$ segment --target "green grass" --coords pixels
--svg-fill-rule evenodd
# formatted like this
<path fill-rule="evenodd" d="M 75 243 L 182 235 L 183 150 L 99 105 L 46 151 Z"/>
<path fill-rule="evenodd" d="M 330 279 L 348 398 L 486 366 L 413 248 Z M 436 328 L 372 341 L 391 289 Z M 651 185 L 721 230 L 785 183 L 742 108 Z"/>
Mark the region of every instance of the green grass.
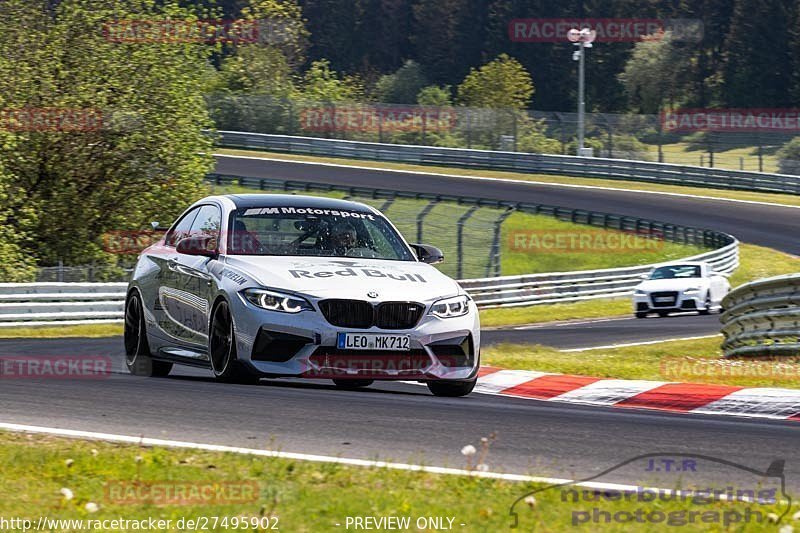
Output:
<path fill-rule="evenodd" d="M 558 320 L 581 319 L 628 315 L 632 312 L 631 302 L 626 299 L 602 299 L 575 303 L 487 309 L 481 311 L 481 325 L 487 327 L 492 327 L 547 322 Z M 778 275 L 796 273 L 800 270 L 800 261 L 797 257 L 760 246 L 740 244 L 740 266 L 729 279 L 732 287 L 754 280 Z"/>
<path fill-rule="evenodd" d="M 613 230 L 607 230 L 558 220 L 548 216 L 514 212 L 503 224 L 501 234 L 501 275 L 508 275 L 622 267 L 671 260 L 702 253 L 704 248 L 641 238 L 634 242 L 630 241 L 631 235 Z M 418 235 L 417 214 L 429 204 L 425 200 L 399 199 L 389 203 L 384 199 L 354 196 L 348 198 L 381 209 L 410 242 L 424 242 L 439 247 L 444 253 L 446 262 L 437 266 L 446 274 L 460 279 L 489 277 L 495 274 L 488 260 L 493 238 L 494 223 L 504 210 L 482 207 L 474 212 L 463 228 L 464 255 L 462 271 L 457 270 L 457 234 L 455 222 L 468 211 L 470 207 L 443 201 L 434 207 L 425 218 L 422 236 Z M 210 186 L 214 194 L 252 193 L 254 189 L 236 185 Z M 343 192 L 316 192 L 312 195 L 339 198 L 346 197 Z M 568 243 L 583 237 L 593 239 L 588 246 Z M 630 239 L 621 245 L 612 238 L 621 236 Z M 558 237 L 567 244 L 554 246 L 551 242 Z M 526 239 L 515 244 L 517 236 L 521 236 Z"/>
<path fill-rule="evenodd" d="M 161 530 L 177 531 L 177 520 L 201 517 L 276 517 L 278 530 L 296 532 L 347 531 L 347 517 L 453 517 L 453 531 L 476 532 L 509 530 L 510 523 L 509 508 L 517 499 L 546 486 L 529 482 L 511 482 L 467 476 L 442 475 L 377 468 L 367 468 L 224 453 L 117 444 L 0 432 L 0 467 L 4 477 L 0 489 L 0 517 L 38 518 L 95 520 L 152 518 L 172 521 L 172 526 Z M 216 483 L 228 483 L 227 487 L 243 487 L 256 497 L 253 502 L 232 504 L 215 502 L 185 505 L 157 505 L 161 500 L 137 500 L 121 503 L 106 498 L 106 484 L 117 487 L 121 483 L 128 487 L 166 487 L 172 485 L 206 487 Z M 558 488 L 537 493 L 534 506 L 518 505 L 521 531 L 565 531 L 571 529 L 572 513 L 588 506 L 585 502 L 571 503 Z M 744 513 L 745 503 L 656 502 L 648 504 L 619 500 L 590 505 L 613 512 L 638 508 L 674 512 L 692 510 L 721 512 L 737 510 Z M 571 476 L 569 465 L 552 465 L 533 474 Z M 782 513 L 786 505 L 756 505 L 753 511 Z M 590 526 L 591 530 L 630 531 L 631 524 L 604 527 Z M 764 523 L 747 526 L 746 531 L 776 530 L 774 525 Z M 650 487 L 649 474 L 641 472 L 635 482 Z M 705 523 L 703 530 L 726 531 L 723 527 Z M 100 508 L 92 514 L 85 509 L 89 501 Z M 453 442 L 456 457 L 460 448 L 469 442 Z M 67 501 L 60 490 L 69 488 L 73 497 Z M 219 526 L 207 531 L 233 531 Z M 485 463 L 492 464 L 491 448 Z M 260 528 L 245 528 L 249 531 L 268 531 Z M 477 434 L 471 443 L 479 447 Z M 452 465 L 463 469 L 465 464 Z"/>
<path fill-rule="evenodd" d="M 6 327 L 0 328 L 0 338 L 53 338 L 76 337 L 105 337 L 122 335 L 123 329 L 122 324 L 96 324 L 92 325 L 43 326 L 31 327 Z"/>
<path fill-rule="evenodd" d="M 800 196 L 788 194 L 727 190 L 698 187 L 638 182 L 632 181 L 511 172 L 422 165 L 415 165 L 352 159 L 310 156 L 294 154 L 248 150 L 218 149 L 214 152 L 221 154 L 279 159 L 329 163 L 377 168 L 431 172 L 453 175 L 486 177 L 547 183 L 596 186 L 630 190 L 707 196 L 717 198 L 772 203 L 794 206 L 800 206 Z"/>
<path fill-rule="evenodd" d="M 714 156 L 714 167 L 719 168 L 752 171 L 759 171 L 758 146 L 737 146 L 727 150 L 716 152 Z M 691 142 L 679 142 L 662 145 L 663 161 L 667 163 L 700 166 L 709 166 L 709 155 L 707 149 L 699 149 Z M 763 158 L 763 172 L 778 173 L 778 159 L 771 148 L 765 147 Z M 649 154 L 652 160 L 656 161 L 658 157 L 658 145 L 646 145 L 649 149 Z"/>
<path fill-rule="evenodd" d="M 563 352 L 548 346 L 500 344 L 482 348 L 482 363 L 488 366 L 495 366 L 510 369 L 531 370 L 608 378 L 707 383 L 752 387 L 800 388 L 800 358 L 786 358 L 779 360 L 723 360 L 720 345 L 723 337 L 715 336 L 703 339 L 668 341 L 646 345 L 612 348 L 602 348 L 573 352 Z"/>

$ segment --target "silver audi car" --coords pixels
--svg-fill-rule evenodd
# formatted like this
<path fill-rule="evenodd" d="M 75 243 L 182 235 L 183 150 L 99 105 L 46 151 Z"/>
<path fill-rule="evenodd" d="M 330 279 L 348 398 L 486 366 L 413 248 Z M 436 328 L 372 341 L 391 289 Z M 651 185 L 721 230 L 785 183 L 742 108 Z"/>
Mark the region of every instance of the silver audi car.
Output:
<path fill-rule="evenodd" d="M 124 337 L 127 367 L 134 375 L 167 376 L 175 363 L 209 368 L 218 379 L 237 382 L 257 382 L 260 378 L 295 377 L 332 380 L 339 388 L 367 387 L 376 380 L 407 380 L 425 382 L 432 393 L 439 396 L 462 396 L 471 393 L 476 381 L 480 357 L 480 332 L 477 306 L 457 283 L 431 265 L 444 260 L 441 251 L 431 246 L 407 243 L 397 230 L 377 209 L 351 201 L 296 195 L 250 194 L 207 197 L 191 206 L 165 234 L 163 239 L 141 252 L 127 292 Z"/>

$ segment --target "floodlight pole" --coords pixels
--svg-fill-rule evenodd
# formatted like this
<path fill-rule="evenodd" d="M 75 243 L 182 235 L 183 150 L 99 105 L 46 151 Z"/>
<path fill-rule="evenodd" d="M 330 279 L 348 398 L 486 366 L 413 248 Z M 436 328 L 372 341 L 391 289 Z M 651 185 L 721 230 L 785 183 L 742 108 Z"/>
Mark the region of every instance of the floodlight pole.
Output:
<path fill-rule="evenodd" d="M 578 142 L 578 155 L 583 155 L 584 145 L 585 119 L 585 69 L 584 64 L 585 48 L 585 44 L 582 39 L 578 44 L 579 65 L 578 88 L 578 122 L 577 126 Z"/>

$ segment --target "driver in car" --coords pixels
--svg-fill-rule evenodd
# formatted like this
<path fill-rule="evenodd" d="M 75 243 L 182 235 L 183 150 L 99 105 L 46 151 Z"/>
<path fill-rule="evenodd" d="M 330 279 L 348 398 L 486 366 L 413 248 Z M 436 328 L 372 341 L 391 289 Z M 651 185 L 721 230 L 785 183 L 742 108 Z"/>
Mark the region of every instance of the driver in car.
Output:
<path fill-rule="evenodd" d="M 354 227 L 349 222 L 339 222 L 331 229 L 331 241 L 334 252 L 338 255 L 346 255 L 352 249 L 356 247 L 357 241 L 357 233 Z"/>

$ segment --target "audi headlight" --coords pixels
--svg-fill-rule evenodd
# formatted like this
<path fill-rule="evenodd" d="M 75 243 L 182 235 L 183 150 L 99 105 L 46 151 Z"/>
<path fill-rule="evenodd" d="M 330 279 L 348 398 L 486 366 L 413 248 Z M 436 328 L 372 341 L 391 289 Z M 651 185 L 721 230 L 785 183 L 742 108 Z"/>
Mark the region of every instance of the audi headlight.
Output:
<path fill-rule="evenodd" d="M 431 308 L 431 314 L 440 318 L 448 318 L 462 316 L 467 314 L 469 309 L 469 297 L 465 295 L 453 297 L 436 301 Z"/>
<path fill-rule="evenodd" d="M 699 292 L 701 288 L 697 286 L 693 286 L 695 287 L 690 287 L 684 290 L 684 294 L 695 294 Z"/>
<path fill-rule="evenodd" d="M 648 293 L 643 290 L 641 290 L 637 289 L 634 294 L 637 296 L 643 296 L 648 295 L 646 294 Z"/>
<path fill-rule="evenodd" d="M 249 302 L 258 307 L 269 310 L 290 313 L 297 313 L 306 310 L 314 310 L 308 301 L 300 297 L 263 289 L 248 289 L 242 292 L 243 297 Z"/>

